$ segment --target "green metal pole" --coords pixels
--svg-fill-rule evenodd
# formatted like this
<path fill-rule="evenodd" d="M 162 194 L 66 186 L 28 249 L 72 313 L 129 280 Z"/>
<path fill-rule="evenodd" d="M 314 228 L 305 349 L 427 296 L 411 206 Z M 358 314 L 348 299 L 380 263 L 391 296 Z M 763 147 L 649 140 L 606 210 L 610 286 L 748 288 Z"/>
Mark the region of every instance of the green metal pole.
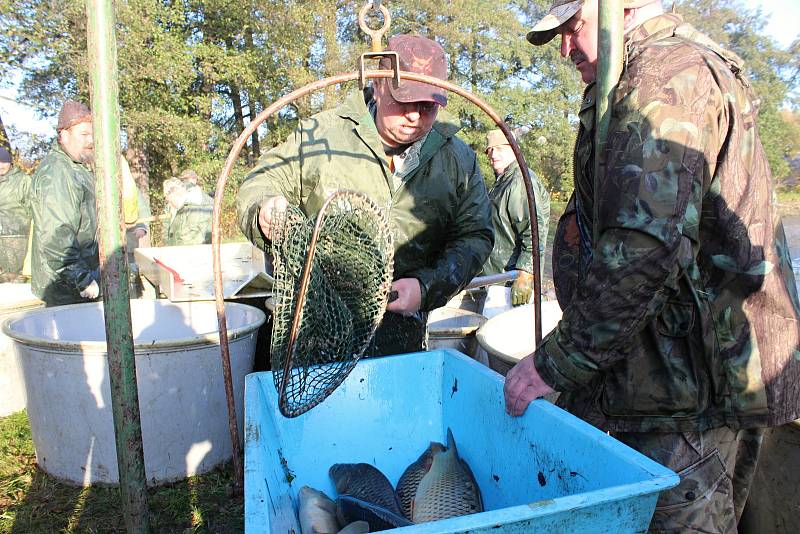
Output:
<path fill-rule="evenodd" d="M 618 82 L 622 70 L 623 56 L 624 22 L 623 0 L 599 0 L 598 64 L 597 81 L 595 145 L 595 179 L 600 179 L 600 162 L 611 118 L 610 108 L 614 90 Z"/>
<path fill-rule="evenodd" d="M 122 244 L 122 226 L 119 159 L 121 155 L 119 132 L 118 83 L 115 19 L 113 0 L 86 0 L 89 64 L 93 121 L 101 275 L 112 405 L 123 513 L 128 534 L 150 532 L 136 373 L 131 326 L 127 259 Z"/>

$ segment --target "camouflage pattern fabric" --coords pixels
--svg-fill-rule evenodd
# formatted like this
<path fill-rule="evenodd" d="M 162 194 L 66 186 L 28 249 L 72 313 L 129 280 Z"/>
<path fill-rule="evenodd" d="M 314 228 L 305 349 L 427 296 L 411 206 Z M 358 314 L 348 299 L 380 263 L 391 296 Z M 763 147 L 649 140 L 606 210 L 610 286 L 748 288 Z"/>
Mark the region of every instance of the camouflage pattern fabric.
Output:
<path fill-rule="evenodd" d="M 372 100 L 370 88 L 363 93 L 358 92 L 338 108 L 322 112 L 303 121 L 287 141 L 264 154 L 236 194 L 240 228 L 255 245 L 264 246 L 264 240 L 257 223 L 260 203 L 273 196 L 281 195 L 302 210 L 306 217 L 314 218 L 328 196 L 340 189 L 362 192 L 387 212 L 395 246 L 393 279 L 414 278 L 419 280 L 422 291 L 422 311 L 409 317 L 386 312 L 368 353 L 372 355 L 401 353 L 422 350 L 427 311 L 441 307 L 479 272 L 494 245 L 489 201 L 474 151 L 454 135 L 461 128 L 457 120 L 440 111 L 432 130 L 417 148 L 408 149 L 415 156 L 402 167 L 402 176 L 396 176 L 391 169 L 369 107 Z"/>
<path fill-rule="evenodd" d="M 488 194 L 492 205 L 492 220 L 495 237 L 494 247 L 483 268 L 483 275 L 496 274 L 519 268 L 533 274 L 533 261 L 531 247 L 531 224 L 526 191 L 522 174 L 518 162 L 512 162 L 498 178 Z M 529 170 L 534 195 L 539 233 L 539 253 L 543 257 L 547 239 L 550 208 L 550 198 L 549 193 L 533 171 Z"/>
<path fill-rule="evenodd" d="M 545 381 L 562 393 L 558 403 L 601 429 L 623 432 L 691 432 L 726 426 L 734 429 L 779 425 L 800 416 L 800 359 L 798 321 L 800 311 L 784 233 L 775 205 L 770 172 L 757 130 L 755 98 L 742 71 L 741 60 L 716 45 L 670 13 L 649 20 L 629 34 L 625 67 L 612 101 L 612 119 L 598 177 L 594 176 L 592 151 L 593 91 L 587 90 L 580 116 L 581 123 L 575 158 L 575 195 L 556 235 L 553 259 L 558 298 L 565 315 L 536 353 L 535 364 Z"/>
<path fill-rule="evenodd" d="M 612 433 L 615 438 L 678 473 L 681 482 L 675 487 L 660 494 L 648 532 L 662 534 L 682 534 L 688 532 L 703 532 L 725 534 L 736 534 L 738 521 L 742 514 L 751 487 L 763 441 L 764 429 L 748 429 L 736 431 L 723 427 L 702 432 L 670 433 Z"/>

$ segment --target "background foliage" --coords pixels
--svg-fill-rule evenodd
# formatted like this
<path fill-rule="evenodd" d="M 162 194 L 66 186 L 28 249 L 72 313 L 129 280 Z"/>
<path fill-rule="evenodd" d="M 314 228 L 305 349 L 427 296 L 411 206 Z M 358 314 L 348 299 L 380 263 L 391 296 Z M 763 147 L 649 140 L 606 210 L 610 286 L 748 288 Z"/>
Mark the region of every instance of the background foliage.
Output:
<path fill-rule="evenodd" d="M 321 0 L 117 0 L 121 103 L 125 153 L 144 192 L 152 191 L 158 209 L 161 181 L 191 167 L 206 179 L 206 189 L 211 191 L 234 140 L 257 114 L 279 97 L 313 80 L 353 70 L 359 54 L 368 48 L 365 37 L 358 29 L 355 18 L 362 1 Z M 575 115 L 583 87 L 571 63 L 559 57 L 558 38 L 545 47 L 532 47 L 523 39 L 527 28 L 549 5 L 549 0 L 514 0 L 503 2 L 484 0 L 395 0 L 382 3 L 393 12 L 392 33 L 417 32 L 440 41 L 448 55 L 452 80 L 485 99 L 514 126 L 529 130 L 521 142 L 527 161 L 557 197 L 563 200 L 571 191 L 571 155 L 575 134 Z M 677 0 L 675 9 L 699 28 L 743 57 L 762 101 L 760 127 L 776 180 L 789 188 L 795 183 L 800 152 L 800 122 L 798 116 L 800 69 L 800 40 L 783 50 L 766 31 L 763 13 L 747 9 L 741 0 Z M 88 99 L 85 8 L 82 0 L 0 0 L 0 82 L 9 82 L 22 74 L 19 101 L 38 107 L 46 117 L 56 114 L 64 98 Z M 287 135 L 298 118 L 336 104 L 351 87 L 333 87 L 304 99 L 267 122 L 248 141 L 236 169 L 231 190 L 256 158 Z M 454 95 L 447 110 L 462 119 L 463 137 L 481 154 L 489 120 L 477 109 Z M 46 152 L 51 139 L 23 143 L 30 148 L 22 156 L 33 163 Z M 484 157 L 481 165 L 489 183 L 493 175 Z M 9 126 L 12 147 L 15 142 L 13 124 Z"/>

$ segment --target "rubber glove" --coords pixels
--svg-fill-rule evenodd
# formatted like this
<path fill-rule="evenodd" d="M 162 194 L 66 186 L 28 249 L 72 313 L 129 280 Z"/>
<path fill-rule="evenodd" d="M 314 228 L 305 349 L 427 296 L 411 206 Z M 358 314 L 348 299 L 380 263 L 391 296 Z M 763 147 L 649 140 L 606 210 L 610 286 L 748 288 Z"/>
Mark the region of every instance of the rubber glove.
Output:
<path fill-rule="evenodd" d="M 533 275 L 525 271 L 519 271 L 518 276 L 513 283 L 511 290 L 511 295 L 512 305 L 515 306 L 526 304 L 529 302 L 533 291 Z"/>
<path fill-rule="evenodd" d="M 96 281 L 93 280 L 88 286 L 79 293 L 81 297 L 92 300 L 96 299 L 99 295 L 100 291 L 99 286 Z"/>

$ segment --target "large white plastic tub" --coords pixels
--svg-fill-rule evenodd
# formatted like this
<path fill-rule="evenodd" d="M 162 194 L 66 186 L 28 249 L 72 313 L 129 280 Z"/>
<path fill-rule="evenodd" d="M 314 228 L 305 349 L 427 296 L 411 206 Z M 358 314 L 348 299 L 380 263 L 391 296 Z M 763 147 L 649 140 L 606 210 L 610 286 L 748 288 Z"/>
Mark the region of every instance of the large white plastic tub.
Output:
<path fill-rule="evenodd" d="M 504 376 L 520 360 L 536 350 L 534 323 L 535 314 L 533 303 L 513 308 L 509 311 L 503 312 L 489 319 L 478 331 L 476 337 L 481 347 L 488 353 L 490 367 Z M 556 327 L 562 316 L 562 312 L 557 301 L 545 301 L 541 303 L 542 317 L 542 335 L 545 336 Z"/>
<path fill-rule="evenodd" d="M 25 397 L 25 389 L 22 381 L 13 341 L 0 331 L 0 417 L 6 416 L 10 414 L 24 409 L 26 404 Z M 0 285 L 0 323 L 11 316 L 23 311 L 41 307 L 45 304 L 31 293 L 30 284 L 4 283 Z"/>
<path fill-rule="evenodd" d="M 158 484 L 205 472 L 232 456 L 220 354 L 216 309 L 213 302 L 175 303 L 151 300 L 132 300 L 131 305 L 146 476 L 150 484 Z M 4 321 L 3 332 L 14 340 L 26 388 L 30 424 L 39 466 L 49 474 L 78 484 L 117 483 L 118 477 L 102 304 L 89 303 L 30 311 Z M 257 330 L 266 318 L 260 310 L 246 305 L 227 303 L 226 310 L 236 408 L 240 430 L 242 425 L 244 375 L 252 371 Z"/>

